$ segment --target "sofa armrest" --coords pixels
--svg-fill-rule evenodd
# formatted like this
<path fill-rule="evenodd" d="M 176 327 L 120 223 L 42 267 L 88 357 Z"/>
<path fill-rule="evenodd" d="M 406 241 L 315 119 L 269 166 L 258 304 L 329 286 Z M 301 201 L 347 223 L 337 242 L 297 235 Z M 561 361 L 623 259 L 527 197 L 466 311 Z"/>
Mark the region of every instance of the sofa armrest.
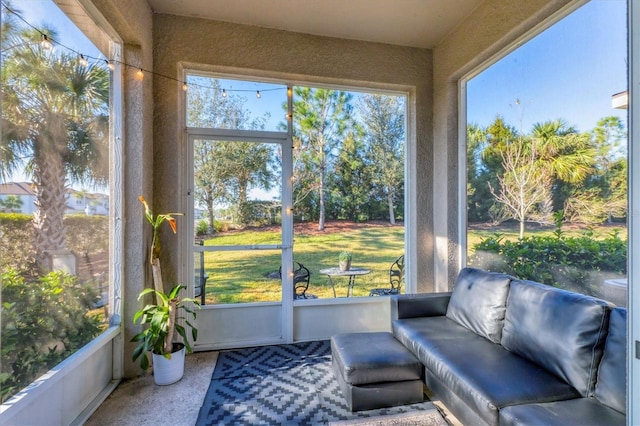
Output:
<path fill-rule="evenodd" d="M 430 293 L 412 294 L 392 295 L 390 299 L 391 301 L 391 320 L 420 317 L 442 316 L 446 314 L 451 292 L 444 292 L 442 293 Z"/>

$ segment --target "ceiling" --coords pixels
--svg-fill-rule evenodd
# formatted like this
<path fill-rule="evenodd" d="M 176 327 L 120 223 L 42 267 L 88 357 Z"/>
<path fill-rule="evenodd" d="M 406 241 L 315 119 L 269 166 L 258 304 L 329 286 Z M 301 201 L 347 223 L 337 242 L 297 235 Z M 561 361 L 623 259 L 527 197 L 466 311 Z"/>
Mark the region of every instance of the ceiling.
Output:
<path fill-rule="evenodd" d="M 147 0 L 154 12 L 158 13 L 189 16 L 271 28 L 310 34 L 424 48 L 433 48 L 477 7 L 484 0 Z"/>

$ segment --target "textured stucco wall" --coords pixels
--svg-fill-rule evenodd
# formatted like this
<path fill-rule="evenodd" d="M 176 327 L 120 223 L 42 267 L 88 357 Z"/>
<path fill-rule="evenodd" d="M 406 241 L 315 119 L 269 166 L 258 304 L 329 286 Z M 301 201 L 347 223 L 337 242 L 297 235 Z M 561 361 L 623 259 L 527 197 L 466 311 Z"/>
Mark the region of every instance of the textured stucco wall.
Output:
<path fill-rule="evenodd" d="M 420 291 L 427 291 L 432 280 L 431 204 L 432 170 L 431 126 L 432 76 L 431 52 L 427 50 L 307 35 L 257 27 L 167 15 L 154 15 L 154 71 L 179 78 L 180 65 L 190 68 L 274 78 L 283 81 L 326 83 L 377 88 L 394 88 L 412 92 L 410 100 L 414 106 L 416 150 L 411 160 L 417 167 L 417 224 L 405 223 L 407 232 L 414 232 L 418 250 L 417 278 Z M 156 78 L 154 82 L 155 111 L 154 118 L 154 161 L 156 173 L 154 177 L 154 191 L 164 210 L 181 211 L 180 199 L 184 143 L 179 109 L 181 92 L 179 84 L 168 79 Z M 178 257 L 174 254 L 171 258 L 172 270 L 166 272 L 176 274 L 178 270 Z"/>
<path fill-rule="evenodd" d="M 466 162 L 460 162 L 459 141 L 459 80 L 485 63 L 565 7 L 576 7 L 585 1 L 557 0 L 486 0 L 453 32 L 433 50 L 434 72 L 433 95 L 434 115 L 433 119 L 434 163 L 434 175 L 448 177 L 434 181 L 434 199 L 439 201 L 434 206 L 434 230 L 435 250 L 434 257 L 435 283 L 437 291 L 446 291 L 453 285 L 460 266 L 459 247 L 459 185 L 460 165 L 466 167 Z"/>
<path fill-rule="evenodd" d="M 149 226 L 143 217 L 141 205 L 136 197 L 143 195 L 149 199 L 153 200 L 153 79 L 148 75 L 141 81 L 135 77 L 136 69 L 125 66 L 123 84 L 123 137 L 122 141 L 124 162 L 123 166 L 124 230 L 124 267 L 122 289 L 122 322 L 124 333 L 122 341 L 123 353 L 123 377 L 133 377 L 140 374 L 140 368 L 131 362 L 131 354 L 134 346 L 130 341 L 131 337 L 140 331 L 140 327 L 132 324 L 133 314 L 141 307 L 136 295 L 145 287 L 145 282 L 150 282 L 150 270 L 146 262 L 149 243 L 151 236 Z M 122 42 L 122 61 L 149 70 L 153 69 L 152 30 L 152 12 L 147 3 L 143 1 L 113 0 L 93 0 L 93 3 L 117 33 Z"/>

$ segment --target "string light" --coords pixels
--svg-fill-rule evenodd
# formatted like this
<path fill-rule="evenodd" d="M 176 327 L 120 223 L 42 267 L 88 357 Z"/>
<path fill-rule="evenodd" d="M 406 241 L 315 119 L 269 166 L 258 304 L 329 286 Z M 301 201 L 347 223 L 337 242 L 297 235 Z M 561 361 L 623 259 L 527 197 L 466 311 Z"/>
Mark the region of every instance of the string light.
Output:
<path fill-rule="evenodd" d="M 145 73 L 182 83 L 182 91 L 187 91 L 190 86 L 200 87 L 206 89 L 213 89 L 213 86 L 194 83 L 188 84 L 176 78 L 149 70 L 142 68 L 138 65 L 135 65 L 112 59 L 106 59 L 103 57 L 97 57 L 82 53 L 52 38 L 27 21 L 18 13 L 10 8 L 4 1 L 0 1 L 0 5 L 9 13 L 10 13 L 29 27 L 39 33 L 41 38 L 40 44 L 42 48 L 48 50 L 57 45 L 72 53 L 78 54 L 78 63 L 82 66 L 89 66 L 89 60 L 103 61 L 110 71 L 114 71 L 116 61 L 123 67 L 133 68 L 137 70 L 136 75 L 137 79 L 142 79 Z M 286 88 L 280 87 L 257 90 L 256 97 L 260 100 L 263 92 L 284 90 Z M 254 90 L 248 89 L 222 89 L 222 97 L 227 98 L 227 92 L 249 92 Z M 287 88 L 287 95 L 291 96 L 291 88 Z"/>
<path fill-rule="evenodd" d="M 49 39 L 47 35 L 43 33 L 41 33 L 41 40 L 40 44 L 43 49 L 48 50 L 52 49 L 53 46 Z"/>

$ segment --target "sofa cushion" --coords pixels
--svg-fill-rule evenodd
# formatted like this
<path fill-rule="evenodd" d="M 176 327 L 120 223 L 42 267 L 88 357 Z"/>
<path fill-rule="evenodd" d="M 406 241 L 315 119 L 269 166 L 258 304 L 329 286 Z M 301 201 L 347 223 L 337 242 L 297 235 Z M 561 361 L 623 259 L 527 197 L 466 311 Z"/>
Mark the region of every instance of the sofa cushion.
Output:
<path fill-rule="evenodd" d="M 561 426 L 572 425 L 605 425 L 609 426 L 626 425 L 626 416 L 599 403 L 593 398 L 577 398 L 577 399 L 539 404 L 531 404 L 506 407 L 500 411 L 500 418 L 499 425 L 504 426 L 527 425 Z"/>
<path fill-rule="evenodd" d="M 511 279 L 508 275 L 490 272 L 472 268 L 465 268 L 460 271 L 457 281 L 453 290 L 446 314 L 448 318 L 484 337 L 495 343 L 500 343 L 505 311 L 506 301 Z"/>
<path fill-rule="evenodd" d="M 545 402 L 580 397 L 574 388 L 538 366 L 522 358 L 507 351 L 499 345 L 491 342 L 446 317 L 413 318 L 393 321 L 392 326 L 395 337 L 411 350 L 424 365 L 429 373 L 464 402 L 467 406 L 471 408 L 488 424 L 498 424 L 498 411 L 501 407 L 530 402 Z"/>
<path fill-rule="evenodd" d="M 603 404 L 622 413 L 626 413 L 626 395 L 627 335 L 626 330 L 627 310 L 623 308 L 614 308 L 610 315 L 609 328 L 604 350 L 604 354 L 598 370 L 598 375 L 595 390 L 595 397 Z"/>
<path fill-rule="evenodd" d="M 507 307 L 501 343 L 506 349 L 535 363 L 572 385 L 584 397 L 592 395 L 596 378 L 597 368 L 602 356 L 608 324 L 610 306 L 602 300 L 529 281 L 512 280 L 507 302 Z"/>

